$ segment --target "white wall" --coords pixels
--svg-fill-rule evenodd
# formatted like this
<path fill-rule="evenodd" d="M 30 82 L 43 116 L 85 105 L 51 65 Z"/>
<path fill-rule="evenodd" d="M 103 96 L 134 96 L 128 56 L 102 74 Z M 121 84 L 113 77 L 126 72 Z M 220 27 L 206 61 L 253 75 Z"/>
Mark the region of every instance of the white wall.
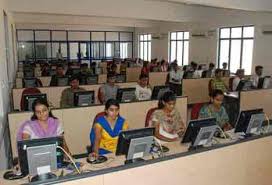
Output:
<path fill-rule="evenodd" d="M 6 7 L 6 3 L 5 0 L 0 0 L 0 41 L 1 39 L 0 46 L 0 59 L 1 57 L 0 64 L 0 169 L 5 169 L 7 166 L 7 162 L 8 162 L 7 158 L 9 154 L 8 130 L 7 127 L 7 113 L 9 112 L 10 108 L 10 89 L 12 88 L 15 75 L 16 68 L 17 66 L 15 62 L 14 57 L 13 48 L 11 28 L 11 24 L 13 21 Z M 9 41 L 9 48 L 6 47 L 5 43 L 5 39 L 4 18 L 3 11 L 7 12 L 8 17 Z M 9 71 L 7 71 L 7 56 L 11 59 L 10 60 L 9 67 Z M 7 55 L 6 54 L 6 50 L 8 50 L 8 55 Z"/>

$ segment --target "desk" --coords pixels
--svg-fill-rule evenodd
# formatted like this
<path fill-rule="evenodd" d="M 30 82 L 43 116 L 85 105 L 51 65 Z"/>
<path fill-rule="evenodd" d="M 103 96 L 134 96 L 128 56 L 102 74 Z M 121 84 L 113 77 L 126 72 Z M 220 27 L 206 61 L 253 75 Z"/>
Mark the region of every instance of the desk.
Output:
<path fill-rule="evenodd" d="M 104 110 L 104 105 L 96 105 L 98 106 L 83 107 L 79 107 L 63 109 L 55 109 L 51 112 L 59 119 L 62 124 L 64 128 L 66 141 L 72 154 L 79 154 L 86 153 L 86 146 L 90 144 L 89 137 L 90 129 L 92 128 L 93 120 L 96 114 Z M 151 108 L 157 107 L 157 101 L 141 101 L 143 102 L 121 103 L 120 106 L 120 111 L 122 116 L 128 120 L 129 126 L 131 129 L 142 128 L 144 127 L 147 111 Z M 16 133 L 20 126 L 24 121 L 29 120 L 32 113 L 30 112 L 17 112 L 15 113 L 9 113 L 8 116 L 10 136 L 11 144 L 13 153 L 13 157 L 17 156 L 16 143 Z M 176 102 L 176 106 L 180 113 L 184 123 L 187 123 L 187 97 L 179 97 Z"/>
<path fill-rule="evenodd" d="M 170 153 L 166 157 L 153 160 L 149 160 L 142 163 L 126 165 L 123 165 L 124 160 L 123 156 L 119 157 L 109 156 L 107 157 L 113 157 L 113 161 L 106 163 L 102 167 L 86 164 L 83 169 L 88 169 L 97 172 L 90 172 L 76 176 L 66 177 L 47 184 L 57 183 L 63 185 L 83 185 L 87 184 L 98 185 L 126 185 L 128 184 L 166 185 L 164 184 L 179 185 L 183 182 L 187 185 L 208 185 L 212 184 L 223 185 L 271 185 L 272 156 L 272 135 L 266 135 L 266 136 L 251 138 L 233 143 L 206 148 L 196 151 L 186 152 L 188 146 L 175 143 L 166 144 L 170 149 Z M 26 179 L 14 181 L 8 181 L 1 179 L 3 185 L 27 183 Z M 85 158 L 79 161 L 85 162 Z"/>

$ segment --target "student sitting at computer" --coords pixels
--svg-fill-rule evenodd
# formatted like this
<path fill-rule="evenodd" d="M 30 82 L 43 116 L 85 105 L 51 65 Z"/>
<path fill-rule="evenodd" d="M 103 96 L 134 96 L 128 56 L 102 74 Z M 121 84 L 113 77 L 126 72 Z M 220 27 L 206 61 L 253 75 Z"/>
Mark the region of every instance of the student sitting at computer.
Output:
<path fill-rule="evenodd" d="M 57 118 L 53 116 L 53 115 L 49 108 L 49 105 L 46 100 L 42 99 L 36 99 L 32 105 L 34 113 L 31 118 L 31 120 L 29 120 L 23 123 L 20 128 L 17 135 L 17 140 L 21 140 L 36 139 L 52 137 L 62 136 L 64 132 L 62 127 Z"/>
<path fill-rule="evenodd" d="M 90 139 L 92 151 L 91 156 L 96 157 L 99 155 L 103 155 L 109 153 L 115 153 L 117 146 L 118 137 L 119 133 L 123 130 L 127 130 L 128 128 L 128 124 L 126 120 L 122 117 L 119 114 L 120 110 L 120 106 L 117 100 L 111 99 L 110 99 L 106 102 L 105 107 L 105 116 L 98 117 L 95 121 L 95 123 L 92 128 L 91 131 L 90 135 Z"/>
<path fill-rule="evenodd" d="M 115 74 L 109 73 L 107 76 L 107 83 L 100 87 L 99 92 L 99 99 L 101 102 L 103 104 L 107 102 L 107 100 L 112 99 L 116 99 L 117 93 L 119 86 L 116 85 L 115 82 L 116 79 Z"/>
<path fill-rule="evenodd" d="M 211 96 L 211 102 L 209 105 L 205 105 L 200 109 L 199 116 L 200 119 L 209 118 L 213 117 L 216 118 L 216 121 L 218 125 L 219 126 L 225 131 L 232 129 L 232 127 L 229 122 L 229 117 L 226 111 L 226 110 L 222 104 L 224 99 L 224 93 L 220 90 L 217 89 L 212 92 L 210 96 Z"/>
<path fill-rule="evenodd" d="M 235 91 L 236 91 L 237 88 L 240 82 L 244 77 L 244 69 L 239 69 L 236 71 L 236 75 L 234 79 L 233 78 L 232 86 L 232 90 Z"/>
<path fill-rule="evenodd" d="M 149 125 L 155 127 L 155 135 L 158 139 L 169 142 L 178 140 L 178 138 L 182 136 L 184 133 L 185 129 L 185 125 L 183 122 L 179 112 L 176 108 L 175 106 L 176 102 L 176 97 L 173 91 L 166 91 L 160 99 L 158 105 L 158 110 L 155 110 L 151 116 L 150 122 Z"/>
<path fill-rule="evenodd" d="M 255 69 L 255 73 L 256 74 L 252 75 L 251 79 L 252 83 L 252 85 L 254 88 L 258 88 L 259 79 L 262 77 L 263 71 L 263 66 L 256 66 Z"/>
<path fill-rule="evenodd" d="M 59 64 L 58 64 L 56 68 L 56 75 L 54 75 L 51 77 L 50 86 L 57 86 L 58 84 L 58 79 L 59 77 L 63 77 L 65 76 L 64 73 L 64 69 L 63 65 Z"/>
<path fill-rule="evenodd" d="M 149 79 L 147 75 L 143 74 L 142 73 L 139 77 L 139 81 L 137 85 L 136 84 L 135 96 L 136 94 L 136 99 L 140 101 L 147 100 L 151 99 L 152 92 L 151 89 L 148 84 Z"/>
<path fill-rule="evenodd" d="M 227 92 L 228 88 L 224 81 L 222 79 L 222 70 L 220 69 L 216 69 L 215 72 L 215 78 L 212 79 L 210 83 L 210 88 L 211 88 L 210 90 L 211 92 L 215 90 L 220 90 L 224 92 Z"/>
<path fill-rule="evenodd" d="M 149 75 L 150 70 L 148 61 L 144 61 L 143 64 L 143 66 L 141 70 L 141 74 L 148 75 Z"/>
<path fill-rule="evenodd" d="M 181 87 L 183 76 L 183 71 L 179 69 L 178 65 L 176 64 L 178 63 L 173 63 L 172 65 L 172 69 L 169 74 L 169 86 L 170 90 L 171 90 L 178 95 L 178 96 L 182 94 L 182 85 Z"/>
<path fill-rule="evenodd" d="M 160 63 L 160 71 L 163 72 L 167 72 L 168 70 L 168 62 L 166 60 L 162 59 Z"/>
<path fill-rule="evenodd" d="M 85 91 L 85 89 L 80 87 L 79 86 L 79 79 L 78 75 L 75 75 L 70 78 L 70 87 L 63 90 L 62 92 L 60 106 L 61 104 L 61 108 L 66 108 L 75 106 L 74 105 L 74 93 L 80 91 Z"/>
<path fill-rule="evenodd" d="M 45 63 L 42 68 L 42 70 L 41 75 L 44 76 L 49 76 L 50 74 L 49 69 L 50 71 L 49 64 L 47 63 Z"/>

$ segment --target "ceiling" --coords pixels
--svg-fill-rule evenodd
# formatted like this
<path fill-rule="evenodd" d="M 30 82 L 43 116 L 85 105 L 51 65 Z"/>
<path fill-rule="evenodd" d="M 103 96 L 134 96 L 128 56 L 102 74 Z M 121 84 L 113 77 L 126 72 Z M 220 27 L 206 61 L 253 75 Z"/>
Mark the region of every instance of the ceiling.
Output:
<path fill-rule="evenodd" d="M 254 11 L 268 12 L 272 12 L 272 0 L 148 0 L 151 1 L 169 2 L 176 3 L 183 3 L 193 5 L 198 5 L 215 7 L 226 8 L 243 10 Z"/>

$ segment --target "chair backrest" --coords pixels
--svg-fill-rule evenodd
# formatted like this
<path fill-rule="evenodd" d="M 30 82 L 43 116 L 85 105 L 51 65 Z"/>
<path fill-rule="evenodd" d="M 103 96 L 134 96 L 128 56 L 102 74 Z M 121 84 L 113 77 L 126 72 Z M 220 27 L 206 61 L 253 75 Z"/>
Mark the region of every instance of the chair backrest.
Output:
<path fill-rule="evenodd" d="M 24 110 L 25 109 L 24 104 L 25 103 L 24 100 L 24 95 L 28 94 L 32 95 L 33 94 L 39 94 L 42 92 L 37 88 L 27 88 L 23 90 L 21 98 L 20 106 L 21 110 Z"/>
<path fill-rule="evenodd" d="M 233 88 L 233 82 L 235 78 L 233 77 L 232 76 L 229 80 L 229 88 L 231 91 L 235 91 Z"/>
<path fill-rule="evenodd" d="M 209 82 L 208 86 L 209 96 L 210 96 L 213 90 L 212 83 L 213 79 L 212 78 Z"/>
<path fill-rule="evenodd" d="M 145 127 L 149 127 L 149 123 L 152 115 L 154 112 L 154 111 L 158 109 L 157 107 L 153 108 L 152 108 L 148 110 L 145 121 Z"/>
<path fill-rule="evenodd" d="M 101 104 L 103 104 L 102 97 L 101 86 L 98 90 L 98 99 Z"/>
<path fill-rule="evenodd" d="M 191 112 L 191 120 L 193 120 L 198 119 L 199 115 L 199 113 L 201 109 L 204 104 L 205 103 L 197 103 L 193 105 Z"/>

